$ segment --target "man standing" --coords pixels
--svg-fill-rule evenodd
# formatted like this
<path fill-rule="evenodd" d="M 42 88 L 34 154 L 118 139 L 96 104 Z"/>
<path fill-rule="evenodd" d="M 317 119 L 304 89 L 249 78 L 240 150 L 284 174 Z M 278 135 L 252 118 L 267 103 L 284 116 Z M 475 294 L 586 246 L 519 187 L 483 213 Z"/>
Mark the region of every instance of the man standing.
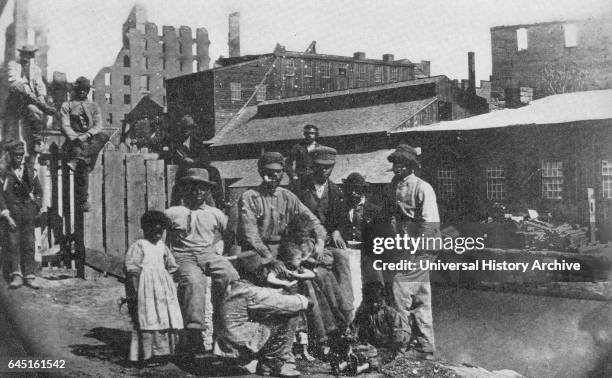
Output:
<path fill-rule="evenodd" d="M 34 289 L 40 288 L 36 282 L 35 242 L 34 221 L 41 207 L 42 191 L 38 179 L 31 170 L 28 164 L 24 164 L 24 156 L 25 152 L 24 145 L 21 141 L 12 141 L 4 145 L 9 154 L 9 165 L 8 170 L 0 181 L 2 183 L 0 199 L 0 241 L 2 245 L 3 253 L 6 253 L 10 268 L 11 281 L 9 287 L 15 289 L 23 285 L 25 277 L 25 284 Z"/>
<path fill-rule="evenodd" d="M 397 149 L 387 158 L 393 165 L 394 178 L 392 182 L 397 183 L 386 200 L 384 207 L 385 214 L 389 215 L 394 234 L 406 234 L 410 237 L 440 237 L 439 227 L 440 221 L 435 193 L 431 185 L 415 175 L 415 171 L 420 168 L 417 150 L 408 145 L 399 145 Z M 424 359 L 432 359 L 435 351 L 435 346 L 431 300 L 431 290 L 428 270 L 412 270 L 395 274 L 392 279 L 392 291 L 397 310 L 414 319 L 413 333 L 418 343 L 417 350 Z M 411 260 L 428 258 L 428 251 L 412 251 L 406 251 L 398 257 Z"/>
<path fill-rule="evenodd" d="M 60 110 L 61 124 L 62 131 L 67 140 L 62 147 L 68 156 L 68 165 L 70 169 L 76 172 L 75 178 L 76 196 L 78 205 L 82 211 L 87 212 L 91 208 L 88 199 L 89 173 L 93 170 L 99 153 L 109 139 L 107 135 L 102 132 L 102 121 L 99 106 L 87 98 L 91 87 L 89 80 L 84 77 L 78 77 L 74 85 L 74 99 L 63 103 Z"/>
<path fill-rule="evenodd" d="M 212 278 L 212 289 L 211 298 L 214 309 L 221 308 L 228 284 L 240 278 L 230 262 L 216 252 L 215 233 L 225 235 L 227 231 L 227 218 L 222 211 L 206 204 L 205 199 L 215 184 L 209 179 L 208 172 L 202 168 L 189 168 L 177 183 L 185 195 L 184 205 L 170 207 L 165 213 L 171 221 L 171 227 L 168 239 L 178 265 L 178 275 L 179 279 L 178 294 L 186 331 L 186 342 L 196 358 L 203 353 L 202 331 L 206 331 L 205 309 L 206 303 L 204 294 L 207 289 L 207 276 Z M 213 322 L 216 326 L 221 323 L 219 315 L 216 311 L 213 315 Z"/>
<path fill-rule="evenodd" d="M 345 300 L 347 307 L 341 309 L 347 315 L 348 324 L 352 320 L 354 296 L 351 283 L 350 264 L 349 257 L 345 252 L 346 244 L 339 230 L 341 216 L 344 212 L 344 197 L 339 187 L 329 179 L 335 165 L 337 150 L 324 146 L 319 146 L 310 152 L 310 158 L 312 162 L 312 173 L 302 178 L 297 193 L 298 197 L 311 212 L 316 215 L 331 237 L 327 244 L 336 248 L 329 248 L 333 254 L 334 262 L 333 269 L 342 292 L 346 295 Z"/>
<path fill-rule="evenodd" d="M 312 163 L 310 155 L 311 151 L 320 146 L 316 139 L 319 135 L 319 131 L 317 126 L 310 124 L 305 125 L 303 130 L 304 140 L 293 146 L 288 155 L 286 163 L 286 171 L 293 185 L 304 176 L 310 174 Z"/>
<path fill-rule="evenodd" d="M 47 104 L 45 99 L 47 92 L 42 76 L 42 71 L 36 64 L 34 60 L 37 47 L 30 45 L 24 45 L 19 51 L 20 55 L 19 62 L 12 61 L 8 63 L 8 76 L 9 94 L 6 101 L 6 116 L 2 139 L 7 140 L 19 140 L 21 136 L 27 144 L 27 154 L 31 157 L 41 150 L 43 123 L 44 125 L 44 114 L 52 115 L 56 112 L 55 108 Z M 19 120 L 24 120 L 24 127 L 20 133 Z"/>
<path fill-rule="evenodd" d="M 198 127 L 191 116 L 185 115 L 180 122 L 180 127 L 184 137 L 181 144 L 175 148 L 174 158 L 175 162 L 178 166 L 177 177 L 181 177 L 188 168 L 203 168 L 207 170 L 209 175 L 210 180 L 216 184 L 207 196 L 206 202 L 209 206 L 213 206 L 223 210 L 225 206 L 224 192 L 220 173 L 217 168 L 211 165 L 211 161 L 209 153 L 206 147 L 198 134 Z M 182 194 L 179 189 L 176 194 L 173 194 L 173 203 L 176 204 L 180 201 Z"/>
<path fill-rule="evenodd" d="M 238 204 L 239 215 L 238 226 L 238 238 L 242 246 L 243 251 L 254 250 L 258 254 L 252 258 L 239 260 L 240 271 L 247 277 L 260 265 L 262 259 L 276 259 L 282 236 L 290 223 L 297 215 L 304 214 L 310 218 L 315 225 L 316 240 L 315 253 L 318 257 L 322 255 L 326 236 L 326 232 L 319 221 L 312 213 L 294 194 L 287 190 L 279 187 L 284 169 L 284 159 L 281 153 L 275 152 L 265 152 L 258 162 L 258 169 L 263 181 L 259 187 L 248 190 L 242 194 Z"/>

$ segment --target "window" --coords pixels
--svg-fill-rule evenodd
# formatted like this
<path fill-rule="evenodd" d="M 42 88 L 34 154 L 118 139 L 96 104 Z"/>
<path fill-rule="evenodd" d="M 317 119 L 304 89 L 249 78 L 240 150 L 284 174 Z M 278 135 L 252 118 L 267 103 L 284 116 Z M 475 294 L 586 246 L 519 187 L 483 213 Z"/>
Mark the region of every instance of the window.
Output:
<path fill-rule="evenodd" d="M 108 72 L 104 74 L 104 78 L 105 86 L 110 86 L 111 84 L 111 73 L 108 73 Z"/>
<path fill-rule="evenodd" d="M 162 83 L 164 90 L 166 87 L 166 79 L 164 76 L 162 79 Z"/>
<path fill-rule="evenodd" d="M 392 82 L 396 82 L 398 80 L 397 73 L 397 68 L 395 67 L 391 67 L 390 70 L 390 81 Z"/>
<path fill-rule="evenodd" d="M 341 76 L 346 76 L 347 72 L 347 68 L 346 65 L 342 65 L 338 66 L 338 75 Z"/>
<path fill-rule="evenodd" d="M 358 64 L 357 69 L 357 80 L 365 80 L 366 76 L 366 65 L 364 64 Z"/>
<path fill-rule="evenodd" d="M 492 167 L 486 168 L 487 186 L 487 199 L 494 200 L 503 200 L 506 198 L 505 171 L 504 167 L 499 166 Z"/>
<path fill-rule="evenodd" d="M 612 160 L 602 160 L 602 190 L 603 198 L 608 199 L 612 199 Z"/>
<path fill-rule="evenodd" d="M 265 85 L 260 85 L 257 90 L 256 97 L 256 101 L 260 102 L 261 101 L 265 101 L 266 99 L 266 94 L 267 86 Z"/>
<path fill-rule="evenodd" d="M 442 199 L 452 199 L 456 197 L 457 185 L 457 169 L 453 167 L 447 167 L 438 168 L 438 180 L 439 186 L 438 190 L 439 194 Z"/>
<path fill-rule="evenodd" d="M 123 84 L 127 86 L 131 85 L 131 77 L 128 75 L 124 75 L 123 78 Z"/>
<path fill-rule="evenodd" d="M 105 102 L 108 104 L 112 104 L 112 94 L 108 93 L 105 93 Z"/>
<path fill-rule="evenodd" d="M 140 77 L 140 90 L 143 91 L 149 91 L 149 82 L 150 84 L 149 76 L 147 75 L 143 75 L 141 76 Z"/>
<path fill-rule="evenodd" d="M 542 196 L 546 199 L 562 199 L 562 191 L 564 178 L 563 177 L 563 163 L 560 161 L 542 161 Z"/>
<path fill-rule="evenodd" d="M 231 100 L 234 101 L 240 101 L 241 99 L 241 83 L 230 83 Z"/>
<path fill-rule="evenodd" d="M 167 49 L 167 46 L 165 42 L 161 42 L 162 46 L 162 53 L 166 53 Z"/>
<path fill-rule="evenodd" d="M 199 64 L 197 60 L 193 60 L 192 63 L 192 72 L 198 72 L 199 70 Z"/>
<path fill-rule="evenodd" d="M 166 69 L 166 59 L 164 58 L 162 58 L 162 69 Z"/>
<path fill-rule="evenodd" d="M 34 45 L 36 44 L 36 40 L 35 42 L 36 37 L 36 33 L 34 29 L 32 28 L 28 28 L 26 33 L 28 34 L 26 36 L 27 40 L 27 44 Z"/>
<path fill-rule="evenodd" d="M 518 51 L 520 51 L 527 50 L 528 46 L 528 33 L 526 28 L 520 28 L 516 30 L 517 47 Z"/>
<path fill-rule="evenodd" d="M 123 58 L 123 66 L 126 67 L 130 67 L 130 57 L 127 55 L 126 54 Z"/>
<path fill-rule="evenodd" d="M 285 70 L 284 75 L 287 76 L 294 76 L 295 72 L 295 63 L 294 59 L 286 59 L 285 62 Z"/>
<path fill-rule="evenodd" d="M 565 47 L 574 47 L 578 45 L 578 28 L 576 24 L 565 24 L 564 27 L 564 31 Z"/>
<path fill-rule="evenodd" d="M 145 39 L 145 45 L 144 47 L 145 51 L 148 50 L 149 46 L 149 43 L 147 39 Z"/>
<path fill-rule="evenodd" d="M 197 55 L 197 45 L 198 44 L 194 43 L 192 45 L 192 55 Z"/>
<path fill-rule="evenodd" d="M 304 77 L 312 77 L 314 73 L 314 62 L 305 62 L 303 67 L 303 73 Z"/>
<path fill-rule="evenodd" d="M 127 105 L 131 104 L 131 95 L 129 94 L 125 94 L 124 97 L 124 104 Z"/>
<path fill-rule="evenodd" d="M 113 124 L 113 114 L 111 113 L 109 113 L 108 118 L 108 124 L 111 125 Z"/>
<path fill-rule="evenodd" d="M 321 76 L 329 78 L 330 76 L 331 66 L 330 62 L 321 62 L 321 67 L 320 65 L 321 72 Z"/>
<path fill-rule="evenodd" d="M 144 61 L 144 67 L 145 69 L 149 69 L 149 58 L 145 58 Z"/>
<path fill-rule="evenodd" d="M 181 61 L 179 61 L 179 71 L 182 72 L 183 70 L 183 62 Z"/>
<path fill-rule="evenodd" d="M 166 100 L 166 96 L 162 96 L 163 106 L 166 106 L 167 105 Z"/>
<path fill-rule="evenodd" d="M 374 77 L 375 83 L 382 83 L 383 79 L 383 67 L 381 66 L 376 66 L 375 68 Z"/>
<path fill-rule="evenodd" d="M 178 45 L 178 50 L 179 54 L 183 54 L 183 46 L 182 42 L 179 42 Z"/>

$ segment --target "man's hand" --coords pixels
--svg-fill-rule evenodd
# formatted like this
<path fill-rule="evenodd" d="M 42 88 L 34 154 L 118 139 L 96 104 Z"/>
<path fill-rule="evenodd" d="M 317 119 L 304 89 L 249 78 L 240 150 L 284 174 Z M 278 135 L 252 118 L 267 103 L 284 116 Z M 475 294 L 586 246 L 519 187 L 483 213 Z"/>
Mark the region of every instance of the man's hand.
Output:
<path fill-rule="evenodd" d="M 56 111 L 55 107 L 54 107 L 43 102 L 37 106 L 46 114 L 50 116 L 53 116 L 56 112 Z"/>
<path fill-rule="evenodd" d="M 342 237 L 342 236 L 338 230 L 334 230 L 332 234 L 332 239 L 334 244 L 336 248 L 345 249 L 346 249 L 346 244 Z"/>
<path fill-rule="evenodd" d="M 183 159 L 184 163 L 189 164 L 194 164 L 195 162 L 195 160 L 191 158 L 187 157 L 186 157 Z"/>
<path fill-rule="evenodd" d="M 288 288 L 290 288 L 297 285 L 298 283 L 298 281 L 296 280 L 295 280 L 288 282 L 289 283 L 285 286 Z"/>
<path fill-rule="evenodd" d="M 323 257 L 324 253 L 324 246 L 325 242 L 321 239 L 317 239 L 314 250 L 312 256 L 317 262 L 318 263 L 320 263 Z"/>
<path fill-rule="evenodd" d="M 9 228 L 10 231 L 15 231 L 17 228 L 16 222 L 14 220 L 11 216 L 7 216 L 6 218 Z"/>
<path fill-rule="evenodd" d="M 277 276 L 283 275 L 286 271 L 285 265 L 281 262 L 277 260 L 273 260 L 275 261 L 270 262 L 270 267 L 271 269 L 275 274 Z"/>
<path fill-rule="evenodd" d="M 89 138 L 89 135 L 91 135 L 87 133 L 83 133 L 79 135 L 78 135 L 77 139 L 82 142 L 86 142 Z"/>

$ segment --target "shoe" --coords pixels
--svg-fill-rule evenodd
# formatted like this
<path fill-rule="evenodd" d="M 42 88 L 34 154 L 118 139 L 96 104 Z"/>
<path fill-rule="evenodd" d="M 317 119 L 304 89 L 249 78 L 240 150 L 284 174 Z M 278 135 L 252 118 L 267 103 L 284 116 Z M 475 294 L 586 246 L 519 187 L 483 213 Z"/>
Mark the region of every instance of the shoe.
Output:
<path fill-rule="evenodd" d="M 17 275 L 14 275 L 9 285 L 9 288 L 12 289 L 16 289 L 22 286 L 23 284 L 23 278 L 19 275 L 15 274 Z"/>
<path fill-rule="evenodd" d="M 36 279 L 31 277 L 32 278 L 25 278 L 25 285 L 35 290 L 40 289 L 40 285 L 36 282 Z"/>
<path fill-rule="evenodd" d="M 293 364 L 283 364 L 277 373 L 278 376 L 283 377 L 299 377 L 301 374 L 296 368 Z"/>
<path fill-rule="evenodd" d="M 432 361 L 435 359 L 434 354 L 434 352 L 425 352 L 419 351 L 417 357 L 422 360 Z"/>
<path fill-rule="evenodd" d="M 247 374 L 255 374 L 257 371 L 257 366 L 258 362 L 257 360 L 253 360 L 248 363 L 241 365 L 240 367 L 247 372 L 249 373 Z"/>

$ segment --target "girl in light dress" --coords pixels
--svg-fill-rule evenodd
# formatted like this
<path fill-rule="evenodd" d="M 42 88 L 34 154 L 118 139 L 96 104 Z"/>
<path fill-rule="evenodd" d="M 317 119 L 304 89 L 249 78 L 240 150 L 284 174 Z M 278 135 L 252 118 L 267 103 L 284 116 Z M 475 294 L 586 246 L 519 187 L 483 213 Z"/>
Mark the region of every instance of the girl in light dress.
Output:
<path fill-rule="evenodd" d="M 169 221 L 163 212 L 155 211 L 148 211 L 141 218 L 141 227 L 145 237 L 133 243 L 128 250 L 125 257 L 126 287 L 126 296 L 133 326 L 129 360 L 133 362 L 139 362 L 146 367 L 158 366 L 167 362 L 170 356 L 174 354 L 179 338 L 179 331 L 184 327 L 175 287 L 171 274 L 175 272 L 178 268 L 172 253 L 162 240 L 165 231 L 169 225 Z"/>

